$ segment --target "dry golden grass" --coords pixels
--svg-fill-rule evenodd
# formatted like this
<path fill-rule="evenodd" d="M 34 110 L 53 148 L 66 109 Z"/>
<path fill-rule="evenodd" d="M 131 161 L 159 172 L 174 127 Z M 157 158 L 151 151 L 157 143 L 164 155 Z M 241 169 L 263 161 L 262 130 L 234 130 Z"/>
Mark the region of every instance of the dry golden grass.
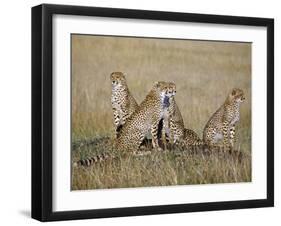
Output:
<path fill-rule="evenodd" d="M 237 141 L 236 148 L 250 155 L 251 151 L 251 43 L 237 43 L 178 40 L 132 38 L 72 35 L 72 139 L 74 144 L 81 140 L 85 141 L 100 137 L 113 136 L 113 120 L 110 100 L 111 90 L 109 75 L 114 71 L 121 71 L 126 73 L 127 82 L 131 92 L 139 104 L 143 100 L 151 88 L 154 81 L 162 80 L 175 82 L 177 86 L 176 99 L 184 119 L 186 127 L 195 130 L 202 138 L 202 131 L 209 118 L 224 101 L 231 89 L 235 87 L 243 89 L 247 100 L 241 105 L 241 117 L 237 130 Z M 118 161 L 100 165 L 89 169 L 74 169 L 72 176 L 72 189 L 80 189 L 145 186 L 179 184 L 210 183 L 246 181 L 251 181 L 251 158 L 246 158 L 241 164 L 231 160 L 225 161 L 212 155 L 208 161 L 199 156 L 190 157 L 182 165 L 170 154 L 153 156 L 140 159 L 128 159 L 123 162 Z M 89 145 L 84 148 L 79 148 L 72 151 L 73 158 L 83 158 L 99 151 Z M 152 158 L 156 158 L 157 162 L 151 162 Z M 159 168 L 154 166 L 158 164 Z"/>
<path fill-rule="evenodd" d="M 153 186 L 176 185 L 199 184 L 218 183 L 241 182 L 249 182 L 251 179 L 251 166 L 249 156 L 245 156 L 241 162 L 237 158 L 230 156 L 220 156 L 216 153 L 206 156 L 202 154 L 191 154 L 187 153 L 178 156 L 172 152 L 156 152 L 150 155 L 137 157 L 135 156 L 129 156 L 125 158 L 120 158 L 111 160 L 89 167 L 85 167 L 73 168 L 72 186 L 72 190 L 107 188 L 134 187 Z"/>

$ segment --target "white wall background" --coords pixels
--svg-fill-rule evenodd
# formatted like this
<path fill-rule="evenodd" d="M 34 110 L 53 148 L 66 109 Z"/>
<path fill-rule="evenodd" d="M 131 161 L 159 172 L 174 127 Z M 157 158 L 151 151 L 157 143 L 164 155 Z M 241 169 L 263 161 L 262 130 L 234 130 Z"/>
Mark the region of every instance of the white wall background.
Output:
<path fill-rule="evenodd" d="M 30 7 L 43 2 L 34 0 L 22 1 L 1 1 L 0 60 L 0 148 L 1 153 L 0 170 L 0 225 L 35 225 L 39 223 L 29 217 L 30 213 L 31 165 L 31 99 L 31 11 Z M 270 208 L 194 213 L 147 216 L 91 220 L 61 222 L 53 224 L 68 225 L 120 225 L 159 225 L 183 224 L 210 225 L 258 225 L 273 224 L 280 221 L 281 201 L 280 193 L 281 185 L 280 173 L 281 168 L 278 162 L 281 156 L 279 150 L 281 146 L 281 122 L 280 118 L 281 112 L 281 107 L 277 104 L 281 99 L 280 78 L 281 68 L 279 63 L 281 59 L 280 52 L 281 31 L 280 26 L 281 16 L 278 1 L 271 0 L 263 1 L 256 1 L 234 0 L 230 1 L 216 0 L 209 1 L 195 0 L 170 0 L 162 1 L 144 0 L 140 1 L 134 0 L 66 0 L 62 1 L 46 1 L 46 3 L 81 5 L 108 7 L 129 8 L 152 10 L 174 11 L 244 16 L 265 17 L 275 18 L 275 116 L 275 161 L 276 165 L 275 169 L 276 195 L 275 208 Z"/>

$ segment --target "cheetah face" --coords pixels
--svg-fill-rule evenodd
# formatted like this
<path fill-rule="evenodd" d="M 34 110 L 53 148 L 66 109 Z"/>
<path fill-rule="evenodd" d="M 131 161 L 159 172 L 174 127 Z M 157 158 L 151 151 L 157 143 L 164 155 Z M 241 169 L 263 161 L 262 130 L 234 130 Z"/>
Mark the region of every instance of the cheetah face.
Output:
<path fill-rule="evenodd" d="M 164 108 L 168 108 L 170 105 L 170 98 L 175 95 L 176 91 L 176 87 L 174 83 L 169 82 L 165 82 L 162 81 L 155 83 L 154 89 L 155 87 L 156 89 L 160 95 L 161 100 Z"/>
<path fill-rule="evenodd" d="M 245 98 L 244 93 L 241 89 L 235 88 L 234 88 L 231 93 L 230 95 L 231 99 L 232 99 L 239 103 L 244 102 Z"/>
<path fill-rule="evenodd" d="M 167 97 L 169 98 L 175 95 L 176 93 L 176 85 L 174 83 L 170 82 L 166 82 L 160 81 L 162 82 L 157 82 L 156 85 L 157 88 L 160 92 L 162 97 Z"/>
<path fill-rule="evenodd" d="M 112 85 L 112 88 L 116 88 L 120 87 L 126 83 L 125 75 L 121 72 L 112 72 L 110 76 L 111 81 Z"/>
<path fill-rule="evenodd" d="M 165 96 L 170 97 L 175 96 L 176 92 L 176 87 L 174 83 L 169 83 L 167 87 L 166 88 L 165 92 Z"/>

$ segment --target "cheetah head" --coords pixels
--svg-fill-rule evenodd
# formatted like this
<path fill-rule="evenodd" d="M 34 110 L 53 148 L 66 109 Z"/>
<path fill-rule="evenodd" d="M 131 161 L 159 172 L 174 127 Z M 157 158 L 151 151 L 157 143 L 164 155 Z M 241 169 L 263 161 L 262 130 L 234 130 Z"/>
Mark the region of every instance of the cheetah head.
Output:
<path fill-rule="evenodd" d="M 175 95 L 176 93 L 176 85 L 174 83 L 170 82 L 158 81 L 160 82 L 156 82 L 154 86 L 161 94 L 161 96 L 165 96 L 170 98 L 171 97 Z"/>
<path fill-rule="evenodd" d="M 154 89 L 156 89 L 156 90 L 159 94 L 164 107 L 169 107 L 170 103 L 170 98 L 174 96 L 176 93 L 176 85 L 174 83 L 170 82 L 166 82 L 160 81 L 161 82 L 156 82 L 154 85 Z"/>
<path fill-rule="evenodd" d="M 241 89 L 235 88 L 234 88 L 229 95 L 229 99 L 233 101 L 239 102 L 239 103 L 244 101 L 245 99 L 244 93 Z"/>
<path fill-rule="evenodd" d="M 110 76 L 111 81 L 113 89 L 114 88 L 120 87 L 126 85 L 126 79 L 124 73 L 120 72 L 112 72 Z"/>

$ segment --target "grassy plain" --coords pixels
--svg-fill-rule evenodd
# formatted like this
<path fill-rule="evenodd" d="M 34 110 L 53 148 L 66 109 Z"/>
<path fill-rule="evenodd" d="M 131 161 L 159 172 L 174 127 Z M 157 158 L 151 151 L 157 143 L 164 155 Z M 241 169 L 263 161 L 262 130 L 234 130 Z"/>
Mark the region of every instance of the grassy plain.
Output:
<path fill-rule="evenodd" d="M 241 43 L 181 40 L 153 39 L 114 37 L 78 35 L 72 35 L 72 140 L 75 144 L 105 137 L 113 137 L 114 131 L 110 97 L 111 93 L 110 72 L 119 71 L 125 72 L 129 89 L 139 104 L 143 100 L 155 81 L 163 80 L 175 82 L 177 89 L 176 100 L 185 122 L 185 127 L 192 129 L 201 137 L 203 129 L 210 116 L 221 106 L 230 90 L 235 87 L 243 89 L 245 93 L 246 101 L 242 104 L 240 121 L 237 130 L 237 137 L 236 148 L 242 151 L 246 157 L 240 162 L 228 157 L 222 158 L 215 153 L 209 156 L 187 154 L 184 158 L 179 158 L 172 153 L 157 153 L 140 158 L 130 158 L 111 161 L 88 168 L 72 168 L 72 189 L 82 189 L 105 188 L 155 186 L 185 184 L 244 182 L 251 181 L 251 43 Z M 72 159 L 78 159 L 85 158 L 103 150 L 106 146 L 97 148 L 93 145 L 88 145 L 72 149 Z"/>

